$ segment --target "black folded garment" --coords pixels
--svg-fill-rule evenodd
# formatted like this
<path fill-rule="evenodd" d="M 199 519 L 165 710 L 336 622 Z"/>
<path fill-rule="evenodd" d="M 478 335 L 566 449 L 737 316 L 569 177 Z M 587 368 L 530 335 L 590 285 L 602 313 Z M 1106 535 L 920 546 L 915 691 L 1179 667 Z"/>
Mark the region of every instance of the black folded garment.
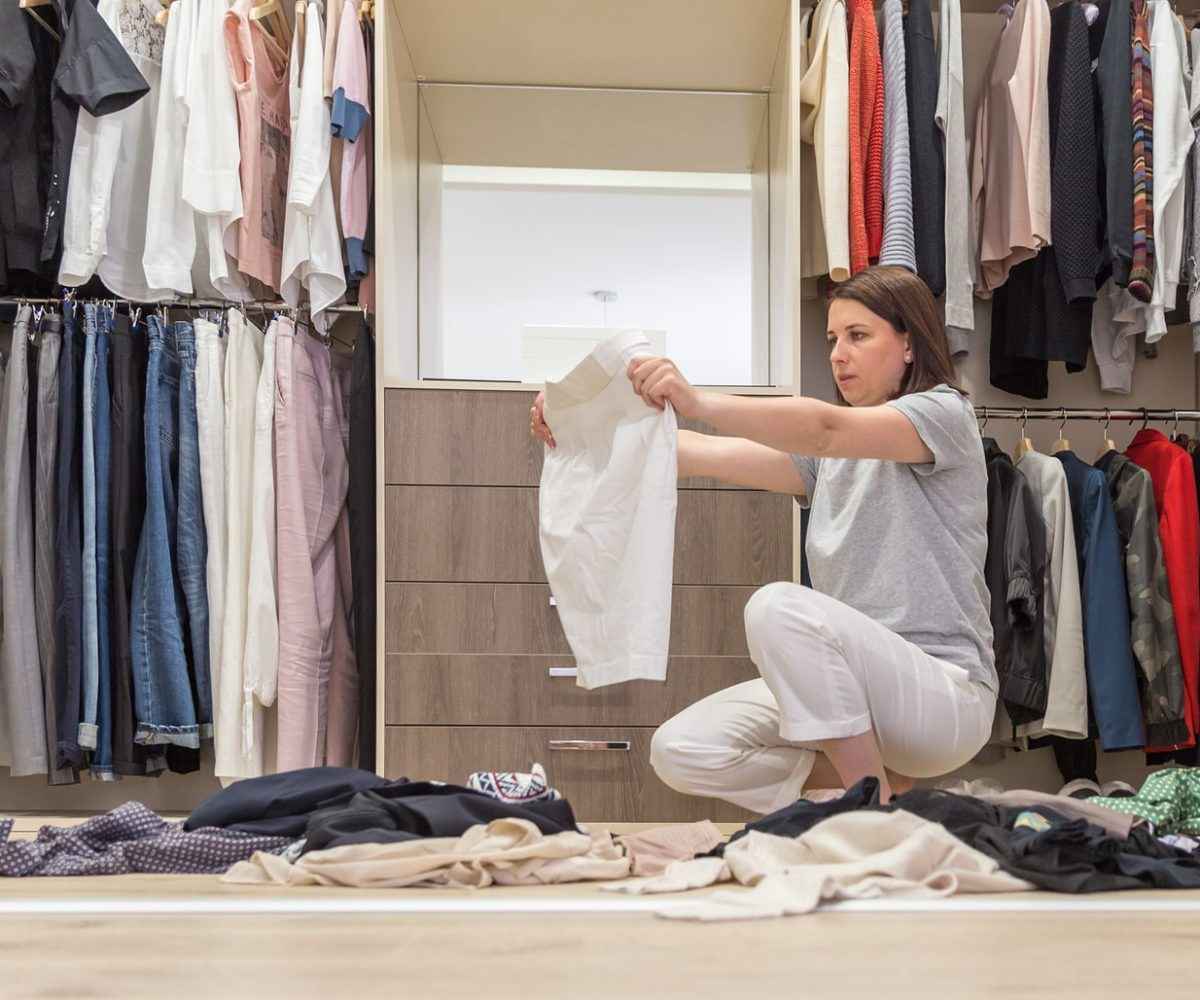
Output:
<path fill-rule="evenodd" d="M 798 837 L 825 819 L 838 814 L 879 805 L 879 782 L 874 776 L 863 779 L 836 800 L 816 803 L 801 799 L 783 808 L 750 823 L 732 835 L 727 843 L 719 845 L 705 856 L 722 857 L 727 846 L 747 835 L 751 830 L 791 838 Z"/>
<path fill-rule="evenodd" d="M 1048 807 L 1001 807 L 972 797 L 935 790 L 917 789 L 895 798 L 885 810 L 901 809 L 940 824 L 970 846 L 995 859 L 1005 871 L 1046 890 L 1071 893 L 1085 893 L 1144 888 L 1200 888 L 1200 860 L 1186 852 L 1162 843 L 1143 828 L 1135 828 L 1125 841 L 1082 819 L 1070 820 Z M 1045 822 L 1028 822 L 1029 813 L 1038 814 Z"/>
<path fill-rule="evenodd" d="M 349 801 L 356 793 L 389 784 L 387 780 L 370 771 L 353 768 L 331 767 L 313 767 L 241 780 L 213 795 L 192 812 L 183 825 L 189 831 L 207 827 L 216 827 L 269 836 L 299 837 L 304 835 L 310 815 L 318 809 Z"/>
<path fill-rule="evenodd" d="M 578 830 L 572 808 L 566 800 L 545 800 L 522 804 L 507 803 L 459 786 L 426 782 L 402 782 L 383 785 L 356 793 L 347 802 L 332 804 L 313 813 L 307 824 L 305 852 L 361 843 L 387 843 L 434 837 L 458 837 L 472 827 L 499 819 L 516 818 L 531 821 L 543 834 L 550 835 Z"/>

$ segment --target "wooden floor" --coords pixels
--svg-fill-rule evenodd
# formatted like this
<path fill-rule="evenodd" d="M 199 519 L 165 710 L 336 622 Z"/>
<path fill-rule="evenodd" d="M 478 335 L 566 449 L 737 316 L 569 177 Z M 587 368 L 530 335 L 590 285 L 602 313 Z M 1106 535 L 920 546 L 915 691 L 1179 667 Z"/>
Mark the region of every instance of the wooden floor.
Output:
<path fill-rule="evenodd" d="M 604 893 L 592 885 L 478 891 L 290 889 L 222 885 L 214 875 L 0 880 L 0 997 L 264 997 L 545 998 L 804 997 L 936 998 L 1005 997 L 1170 998 L 1194 995 L 1200 940 L 1200 892 L 1067 897 L 1036 893 L 995 898 L 963 897 L 911 911 L 841 910 L 778 920 L 706 925 L 677 923 L 653 917 L 647 900 Z M 20 817 L 20 835 L 30 836 L 47 817 Z"/>

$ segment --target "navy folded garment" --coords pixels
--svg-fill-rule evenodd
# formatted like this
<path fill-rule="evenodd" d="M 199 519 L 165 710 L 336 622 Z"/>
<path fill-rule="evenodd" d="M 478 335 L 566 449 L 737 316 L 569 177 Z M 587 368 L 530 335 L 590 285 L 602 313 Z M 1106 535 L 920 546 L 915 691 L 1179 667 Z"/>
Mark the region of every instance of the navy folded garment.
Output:
<path fill-rule="evenodd" d="M 332 805 L 313 813 L 307 826 L 305 852 L 361 843 L 387 843 L 434 837 L 459 837 L 472 827 L 500 819 L 513 818 L 531 821 L 543 834 L 550 835 L 578 830 L 572 808 L 566 800 L 545 800 L 522 804 L 508 803 L 460 786 L 427 782 L 407 782 L 386 785 L 357 793 L 346 803 Z"/>
<path fill-rule="evenodd" d="M 297 838 L 304 835 L 310 815 L 318 809 L 349 801 L 356 793 L 389 784 L 388 780 L 370 771 L 353 768 L 331 767 L 312 767 L 241 780 L 213 795 L 192 812 L 184 824 L 185 830 L 215 827 L 265 835 Z"/>

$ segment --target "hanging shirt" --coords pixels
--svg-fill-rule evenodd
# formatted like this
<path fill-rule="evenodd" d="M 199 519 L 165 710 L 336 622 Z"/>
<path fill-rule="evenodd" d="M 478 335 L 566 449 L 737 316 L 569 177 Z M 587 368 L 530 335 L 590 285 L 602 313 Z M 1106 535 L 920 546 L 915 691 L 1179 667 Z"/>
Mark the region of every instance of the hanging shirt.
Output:
<path fill-rule="evenodd" d="M 124 110 L 99 119 L 84 110 L 79 113 L 71 167 L 63 238 L 64 250 L 58 281 L 69 288 L 83 285 L 98 272 L 106 287 L 118 296 L 135 301 L 154 301 L 174 297 L 171 289 L 154 289 L 147 281 L 143 265 L 151 175 L 165 33 L 141 0 L 102 0 L 97 8 L 151 89 L 144 98 Z"/>
<path fill-rule="evenodd" d="M 343 0 L 333 83 L 334 90 L 331 124 L 332 135 L 343 140 L 340 215 L 350 278 L 356 280 L 364 277 L 368 271 L 363 248 L 367 227 L 371 179 L 372 139 L 369 75 L 363 38 L 358 26 L 356 0 Z"/>
<path fill-rule="evenodd" d="M 974 259 L 970 220 L 970 188 L 969 159 L 965 133 L 964 82 L 960 0 L 940 0 L 939 84 L 935 119 L 942 136 L 945 153 L 945 200 L 944 225 L 946 272 L 945 287 L 945 325 L 952 354 L 963 354 L 969 351 L 969 333 L 974 330 Z"/>
<path fill-rule="evenodd" d="M 277 64 L 263 37 L 263 26 L 251 22 L 249 15 L 254 0 L 237 0 L 225 15 L 225 39 L 229 68 L 235 88 L 240 138 L 240 171 L 243 211 L 237 227 L 237 260 L 241 272 L 277 292 L 280 288 L 291 143 L 291 115 L 289 107 L 289 66 Z"/>
<path fill-rule="evenodd" d="M 802 241 L 802 277 L 827 274 L 835 282 L 845 281 L 850 274 L 849 217 L 849 119 L 849 83 L 847 13 L 844 0 L 820 0 L 810 17 L 801 27 L 801 38 L 806 26 L 811 22 L 811 32 L 802 54 L 798 90 L 801 103 L 802 169 L 806 146 L 812 149 L 812 158 L 809 162 L 816 183 L 808 188 L 817 195 L 822 234 L 810 241 L 810 253 L 806 255 Z M 807 189 L 802 175 L 801 192 Z"/>
<path fill-rule="evenodd" d="M 1131 103 L 1133 146 L 1133 255 L 1128 286 L 1130 295 L 1138 301 L 1149 302 L 1152 296 L 1156 261 L 1153 207 L 1154 203 L 1153 92 L 1149 12 L 1148 0 L 1133 0 L 1132 71 L 1132 92 Z"/>
<path fill-rule="evenodd" d="M 1035 258 L 1015 265 L 993 297 L 990 380 L 999 389 L 1033 398 L 1046 398 L 1048 391 L 1048 361 L 1064 361 L 1070 373 L 1085 369 L 1092 337 L 1093 306 L 1096 295 L 1095 277 L 1100 265 L 1099 231 L 1095 221 L 1100 215 L 1098 157 L 1095 129 L 1095 102 L 1088 44 L 1088 26 L 1081 6 L 1072 2 L 1058 7 L 1052 13 L 1048 70 L 1052 246 L 1043 247 Z"/>
<path fill-rule="evenodd" d="M 930 0 L 910 0 L 908 13 L 904 19 L 910 153 L 913 175 L 913 217 L 918 273 L 936 297 L 945 291 L 946 272 L 944 223 L 945 217 L 945 167 L 942 135 L 936 124 L 939 65 L 935 50 Z"/>
<path fill-rule="evenodd" d="M 6 42 L 0 49 L 0 291 L 45 294 L 49 289 L 43 281 L 51 277 L 40 261 L 42 229 L 51 165 L 53 138 L 50 92 L 57 43 L 17 3 L 0 4 L 0 35 Z"/>
<path fill-rule="evenodd" d="M 199 251 L 192 273 L 199 294 L 240 301 L 252 297 L 247 281 L 235 266 L 237 247 L 235 223 L 243 216 L 244 202 L 241 188 L 237 106 L 225 43 L 226 0 L 198 0 L 195 40 L 189 51 L 186 90 L 189 112 L 181 187 L 183 198 L 197 215 L 196 224 Z"/>
<path fill-rule="evenodd" d="M 1043 580 L 1043 591 L 1045 602 L 1043 639 L 1048 677 L 1046 711 L 1041 719 L 1017 728 L 1017 735 L 1025 739 L 1053 735 L 1069 738 L 1085 738 L 1088 733 L 1088 710 L 1081 593 L 1078 569 L 1078 559 L 1069 491 L 1062 463 L 1049 456 L 1030 450 L 1016 464 L 1016 469 L 1024 478 L 1039 505 L 1046 531 L 1047 556 Z"/>
<path fill-rule="evenodd" d="M 1194 734 L 1197 728 L 1200 663 L 1200 512 L 1197 505 L 1197 490 L 1191 458 L 1185 450 L 1173 444 L 1160 431 L 1145 429 L 1137 434 L 1125 452 L 1126 456 L 1151 474 L 1158 517 L 1159 533 L 1166 565 L 1186 692 L 1189 729 Z"/>
<path fill-rule="evenodd" d="M 1168 577 L 1159 536 L 1158 519 L 1151 477 L 1146 471 L 1116 451 L 1109 451 L 1096 464 L 1105 473 L 1115 511 L 1124 554 L 1127 591 L 1130 605 L 1132 647 L 1142 674 L 1142 701 L 1149 751 L 1170 751 L 1195 744 L 1195 736 L 1188 725 L 1183 675 Z"/>
<path fill-rule="evenodd" d="M 1191 324 L 1194 352 L 1200 352 L 1200 28 L 1193 28 L 1190 34 L 1191 63 L 1192 67 L 1189 102 L 1190 117 L 1194 140 L 1189 166 L 1193 196 L 1191 202 L 1192 212 L 1185 219 L 1185 225 L 1191 229 L 1188 265 L 1189 284 L 1188 288 L 1189 320 Z"/>
<path fill-rule="evenodd" d="M 997 44 L 977 114 L 972 169 L 972 196 L 979 241 L 979 286 L 976 293 L 985 298 L 1004 283 L 1014 265 L 1031 258 L 1051 241 L 1051 203 L 1048 80 L 1050 15 L 1046 0 L 1020 0 Z"/>
<path fill-rule="evenodd" d="M 639 331 L 628 331 L 605 341 L 560 381 L 545 385 L 545 420 L 554 432 L 557 448 L 546 448 L 539 493 L 540 543 L 544 566 L 564 631 L 577 662 L 577 685 L 589 689 L 636 679 L 665 681 L 670 634 L 677 483 L 677 424 L 674 409 L 656 410 L 635 393 L 625 371 L 632 359 L 652 355 L 651 345 Z"/>
<path fill-rule="evenodd" d="M 1088 692 L 1104 751 L 1141 747 L 1145 745 L 1136 673 L 1131 644 L 1128 596 L 1126 590 L 1122 549 L 1115 515 L 1104 473 L 1082 461 L 1073 452 L 1063 451 L 1054 456 L 1063 464 L 1070 493 L 1081 585 Z"/>
<path fill-rule="evenodd" d="M 884 86 L 884 147 L 882 163 L 885 211 L 883 237 L 879 261 L 881 265 L 903 266 L 915 273 L 917 269 L 913 229 L 912 184 L 908 129 L 905 53 L 901 0 L 885 0 L 883 8 L 883 52 L 882 63 Z"/>
<path fill-rule="evenodd" d="M 1132 53 L 1131 45 L 1132 27 L 1130 0 L 1098 0 L 1099 15 L 1089 28 L 1090 54 L 1095 66 L 1097 140 L 1102 177 L 1102 214 L 1101 221 L 1102 257 L 1100 279 L 1112 277 L 1117 287 L 1128 286 L 1132 254 L 1133 158 L 1131 67 Z"/>
<path fill-rule="evenodd" d="M 55 5 L 63 31 L 52 87 L 53 160 L 45 212 L 41 256 L 43 263 L 56 262 L 53 271 L 57 272 L 77 117 L 81 108 L 98 117 L 118 112 L 142 98 L 150 88 L 110 28 L 89 0 L 56 0 Z"/>
<path fill-rule="evenodd" d="M 331 133 L 329 108 L 322 96 L 321 60 L 322 30 L 321 3 L 311 0 L 306 6 L 305 51 L 301 60 L 298 32 L 294 34 L 290 66 L 291 152 L 283 247 L 281 292 L 288 303 L 298 306 L 303 288 L 307 289 L 314 316 L 343 297 L 346 285 L 330 178 Z"/>
<path fill-rule="evenodd" d="M 192 268 L 198 251 L 193 209 L 182 197 L 183 162 L 188 120 L 188 59 L 195 37 L 199 0 L 175 0 L 170 9 L 165 33 L 160 93 L 155 126 L 155 150 L 149 184 L 143 268 L 149 285 L 187 295 L 193 294 Z"/>
<path fill-rule="evenodd" d="M 1045 635 L 1046 527 L 1037 501 L 1025 478 L 1016 469 L 1010 457 L 990 438 L 983 441 L 987 467 L 987 556 L 985 572 L 991 599 L 991 614 L 997 670 L 1000 683 L 999 694 L 1013 723 L 1028 723 L 1044 716 L 1048 698 Z"/>
<path fill-rule="evenodd" d="M 879 258 L 883 225 L 882 165 L 884 98 L 880 49 L 872 0 L 851 0 L 849 16 L 849 180 L 851 272 L 857 273 Z"/>

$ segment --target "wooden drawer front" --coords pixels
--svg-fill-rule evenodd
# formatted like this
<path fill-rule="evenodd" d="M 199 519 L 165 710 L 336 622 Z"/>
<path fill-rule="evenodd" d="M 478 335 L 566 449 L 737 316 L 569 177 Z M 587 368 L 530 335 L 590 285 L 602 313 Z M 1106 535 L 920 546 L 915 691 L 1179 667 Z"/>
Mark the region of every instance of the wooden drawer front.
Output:
<path fill-rule="evenodd" d="M 549 605 L 550 591 L 546 585 L 506 584 L 388 583 L 386 590 L 386 651 L 392 653 L 571 654 L 555 608 Z M 673 589 L 670 653 L 683 656 L 748 656 L 742 610 L 757 587 L 677 587 Z"/>
<path fill-rule="evenodd" d="M 476 582 L 544 582 L 546 578 L 541 556 L 538 517 L 539 491 L 533 488 L 392 486 L 386 491 L 387 579 L 395 581 Z M 792 520 L 790 497 L 755 491 L 680 490 L 678 503 L 673 582 L 683 585 L 759 585 L 792 577 Z"/>
<path fill-rule="evenodd" d="M 661 783 L 648 762 L 653 729 L 622 727 L 452 727 L 388 726 L 386 734 L 386 766 L 388 775 L 438 779 L 462 784 L 473 770 L 528 770 L 533 761 L 545 765 L 550 782 L 570 801 L 579 822 L 669 822 L 707 819 L 730 822 L 749 819 L 746 811 L 715 799 L 700 799 L 680 795 Z M 630 750 L 566 751 L 551 749 L 551 741 L 567 740 L 629 741 Z"/>
<path fill-rule="evenodd" d="M 385 482 L 391 484 L 536 486 L 540 480 L 544 446 L 529 435 L 529 411 L 536 393 L 513 391 L 409 389 L 385 391 Z"/>
<path fill-rule="evenodd" d="M 386 692 L 386 724 L 425 725 L 602 725 L 657 726 L 711 693 L 760 676 L 751 660 L 739 657 L 670 657 L 666 682 L 635 681 L 589 691 L 579 688 L 573 676 L 551 676 L 550 669 L 574 668 L 575 662 L 571 656 L 531 656 L 391 654 L 387 659 Z"/>
<path fill-rule="evenodd" d="M 529 410 L 537 393 L 518 391 L 416 389 L 390 389 L 385 392 L 385 480 L 387 484 L 537 486 L 540 481 L 544 447 L 529 436 Z M 679 481 L 682 488 L 739 489 L 708 478 L 692 478 Z M 680 420 L 680 427 L 712 434 L 715 428 L 695 421 Z"/>

